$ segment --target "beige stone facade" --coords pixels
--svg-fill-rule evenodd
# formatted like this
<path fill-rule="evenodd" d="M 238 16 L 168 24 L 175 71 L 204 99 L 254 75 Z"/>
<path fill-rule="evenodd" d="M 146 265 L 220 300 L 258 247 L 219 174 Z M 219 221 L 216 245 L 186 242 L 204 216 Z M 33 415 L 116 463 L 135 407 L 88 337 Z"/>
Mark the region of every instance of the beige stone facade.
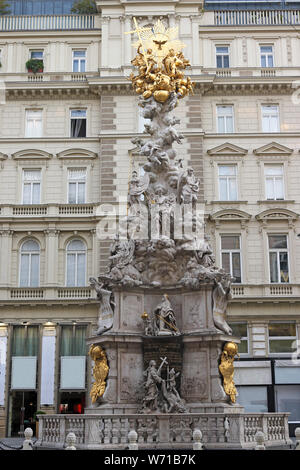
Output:
<path fill-rule="evenodd" d="M 127 79 L 132 69 L 130 64 L 133 54 L 130 36 L 122 33 L 133 29 L 133 16 L 137 17 L 141 25 L 153 24 L 160 16 L 170 27 L 178 25 L 180 36 L 187 46 L 185 52 L 192 65 L 190 73 L 195 83 L 195 94 L 182 101 L 176 110 L 186 139 L 178 149 L 186 165 L 192 165 L 201 181 L 200 201 L 205 203 L 206 232 L 210 235 L 218 266 L 222 264 L 221 237 L 231 235 L 240 239 L 241 282 L 233 285 L 233 299 L 229 311 L 229 322 L 248 324 L 246 358 L 270 358 L 268 324 L 275 321 L 296 325 L 296 332 L 300 333 L 300 246 L 299 128 L 300 108 L 296 84 L 299 67 L 299 36 L 295 27 L 275 23 L 262 27 L 255 24 L 238 24 L 237 17 L 232 14 L 230 27 L 219 25 L 220 19 L 215 12 L 202 11 L 198 1 L 128 2 L 98 0 L 99 15 L 91 16 L 87 24 L 81 16 L 72 25 L 62 16 L 57 30 L 52 17 L 43 29 L 35 16 L 33 29 L 25 23 L 20 29 L 14 16 L 9 32 L 0 21 L 1 81 L 4 96 L 0 109 L 0 229 L 1 237 L 0 302 L 1 315 L 0 336 L 1 378 L 0 383 L 0 436 L 13 434 L 12 417 L 15 413 L 13 393 L 17 390 L 22 399 L 23 387 L 12 390 L 12 339 L 14 326 L 39 325 L 39 331 L 35 393 L 35 407 L 48 412 L 58 412 L 63 397 L 84 396 L 91 378 L 90 361 L 86 360 L 85 385 L 61 390 L 61 334 L 63 326 L 87 326 L 86 335 L 91 335 L 97 323 L 98 309 L 94 293 L 89 286 L 88 278 L 104 271 L 107 264 L 110 240 L 99 240 L 99 225 L 105 212 L 105 205 L 116 206 L 120 197 L 126 198 L 131 171 L 143 163 L 130 140 L 142 132 L 136 98 Z M 270 282 L 268 237 L 272 234 L 286 236 L 288 257 L 288 282 Z M 39 280 L 36 286 L 21 286 L 20 278 L 22 247 L 27 240 L 35 240 L 39 246 Z M 85 281 L 79 285 L 67 285 L 67 249 L 71 240 L 80 240 L 85 246 Z M 85 171 L 85 202 L 69 203 L 69 172 L 76 169 Z M 24 203 L 25 171 L 39 171 L 40 195 L 38 203 Z M 219 167 L 234 168 L 234 185 L 237 194 L 230 200 L 221 199 Z M 283 199 L 269 198 L 266 192 L 266 168 L 276 167 L 284 189 Z M 86 137 L 71 137 L 71 110 L 83 110 L 86 114 Z M 54 359 L 51 377 L 44 378 L 43 350 L 45 337 L 53 337 Z M 25 64 L 32 51 L 43 51 L 44 71 L 36 75 L 26 72 Z M 28 111 L 38 111 L 40 136 L 26 138 Z M 227 47 L 230 67 L 219 68 L 216 64 L 216 47 Z M 85 72 L 73 72 L 73 51 L 85 51 Z M 260 48 L 265 45 L 272 48 L 273 67 L 262 67 Z M 218 114 L 218 107 L 230 113 L 231 124 L 225 133 L 218 126 L 223 117 Z M 273 107 L 276 131 L 265 130 L 267 117 L 263 113 Z M 52 398 L 43 398 L 48 381 L 53 392 Z M 246 385 L 252 382 L 240 374 L 237 384 Z M 253 363 L 252 372 L 258 367 L 258 361 Z M 270 385 L 267 378 L 261 385 Z"/>

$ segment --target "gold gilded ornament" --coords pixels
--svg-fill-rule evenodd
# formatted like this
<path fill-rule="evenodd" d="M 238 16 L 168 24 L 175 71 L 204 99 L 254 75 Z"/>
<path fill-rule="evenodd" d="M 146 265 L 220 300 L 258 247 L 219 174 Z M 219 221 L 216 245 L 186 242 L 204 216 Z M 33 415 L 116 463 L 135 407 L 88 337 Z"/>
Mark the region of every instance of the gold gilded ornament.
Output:
<path fill-rule="evenodd" d="M 164 103 L 169 97 L 171 93 L 176 93 L 179 99 L 193 92 L 194 84 L 189 77 L 184 78 L 184 71 L 186 67 L 190 66 L 190 62 L 184 57 L 182 50 L 185 46 L 178 38 L 178 27 L 167 29 L 159 19 L 153 28 L 147 28 L 139 27 L 135 18 L 134 19 L 135 29 L 124 34 L 130 34 L 137 33 L 139 41 L 132 45 L 137 48 L 137 56 L 130 62 L 139 69 L 136 77 L 132 72 L 129 78 L 132 82 L 135 92 L 147 99 L 153 96 L 157 102 Z"/>
<path fill-rule="evenodd" d="M 236 397 L 237 391 L 233 380 L 234 372 L 234 359 L 237 354 L 238 357 L 238 347 L 236 343 L 231 342 L 227 342 L 224 347 L 221 356 L 221 362 L 219 366 L 219 370 L 223 377 L 223 386 L 225 393 L 229 396 L 232 403 L 236 403 Z"/>
<path fill-rule="evenodd" d="M 89 351 L 90 356 L 94 362 L 93 374 L 95 381 L 92 386 L 91 390 L 90 395 L 92 399 L 92 403 L 94 403 L 104 394 L 106 387 L 106 383 L 105 381 L 109 371 L 109 368 L 107 362 L 107 358 L 105 352 L 101 347 L 102 346 L 92 344 Z"/>

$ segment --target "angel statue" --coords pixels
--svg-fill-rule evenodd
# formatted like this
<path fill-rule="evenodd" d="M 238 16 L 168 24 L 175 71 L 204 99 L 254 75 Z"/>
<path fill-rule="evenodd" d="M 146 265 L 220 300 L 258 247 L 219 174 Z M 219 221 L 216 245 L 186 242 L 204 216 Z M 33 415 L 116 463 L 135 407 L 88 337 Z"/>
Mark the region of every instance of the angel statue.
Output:
<path fill-rule="evenodd" d="M 228 302 L 232 297 L 230 290 L 231 283 L 230 279 L 225 278 L 222 279 L 221 275 L 218 275 L 215 280 L 215 286 L 213 292 L 213 320 L 216 327 L 223 332 L 228 335 L 232 335 L 232 330 L 229 326 L 226 321 L 227 308 Z"/>
<path fill-rule="evenodd" d="M 141 195 L 147 190 L 149 183 L 149 176 L 146 172 L 143 178 L 139 178 L 136 170 L 133 170 L 131 179 L 129 183 L 129 199 L 130 211 L 130 215 L 139 215 L 140 213 Z"/>
<path fill-rule="evenodd" d="M 98 300 L 100 301 L 99 313 L 98 322 L 98 328 L 96 334 L 100 335 L 107 331 L 111 329 L 113 325 L 113 319 L 115 304 L 112 292 L 108 288 L 107 284 L 98 282 L 95 278 L 91 277 L 89 280 L 90 284 L 96 291 Z"/>
<path fill-rule="evenodd" d="M 106 383 L 105 381 L 109 371 L 109 367 L 107 363 L 107 360 L 105 352 L 99 345 L 92 344 L 89 351 L 90 356 L 94 362 L 93 374 L 95 381 L 92 386 L 90 394 L 93 404 L 97 402 L 98 399 L 102 397 L 105 391 L 106 387 Z"/>
<path fill-rule="evenodd" d="M 178 201 L 179 203 L 183 202 L 184 204 L 188 204 L 198 200 L 197 199 L 199 190 L 199 180 L 195 177 L 193 167 L 188 167 L 186 171 L 182 174 L 179 180 L 178 189 Z"/>

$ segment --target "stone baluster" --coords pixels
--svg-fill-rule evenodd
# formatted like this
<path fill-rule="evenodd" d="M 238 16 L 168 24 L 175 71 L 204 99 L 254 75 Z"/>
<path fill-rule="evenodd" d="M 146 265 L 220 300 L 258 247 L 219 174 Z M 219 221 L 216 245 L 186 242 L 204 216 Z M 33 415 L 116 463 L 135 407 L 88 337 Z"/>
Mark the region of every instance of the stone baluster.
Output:
<path fill-rule="evenodd" d="M 71 432 L 67 434 L 66 441 L 67 446 L 66 446 L 65 450 L 76 450 L 75 444 L 76 442 L 76 437 L 75 433 Z"/>
<path fill-rule="evenodd" d="M 202 433 L 200 429 L 196 428 L 193 432 L 193 450 L 203 450 L 204 448 L 204 447 L 201 441 L 202 439 Z"/>
<path fill-rule="evenodd" d="M 129 450 L 138 450 L 138 442 L 137 444 L 138 435 L 136 431 L 135 430 L 131 430 L 128 434 L 129 448 Z"/>
<path fill-rule="evenodd" d="M 295 429 L 296 444 L 295 449 L 296 450 L 300 450 L 300 429 L 299 427 Z"/>
<path fill-rule="evenodd" d="M 264 445 L 265 437 L 265 436 L 263 432 L 262 431 L 258 431 L 255 435 L 255 440 L 257 444 L 256 445 L 255 450 L 266 450 L 265 443 Z"/>
<path fill-rule="evenodd" d="M 111 443 L 112 431 L 112 424 L 111 419 L 105 419 L 104 424 L 104 442 L 105 444 L 109 444 Z"/>
<path fill-rule="evenodd" d="M 23 445 L 22 450 L 33 450 L 33 442 L 31 439 L 33 435 L 33 430 L 30 428 L 26 428 L 24 432 L 25 440 L 23 441 Z"/>

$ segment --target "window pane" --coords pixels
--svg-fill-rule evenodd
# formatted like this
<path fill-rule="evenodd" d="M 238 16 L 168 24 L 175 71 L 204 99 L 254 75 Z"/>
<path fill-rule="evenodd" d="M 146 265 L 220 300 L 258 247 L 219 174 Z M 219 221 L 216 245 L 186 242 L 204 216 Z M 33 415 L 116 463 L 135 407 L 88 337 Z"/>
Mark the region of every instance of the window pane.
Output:
<path fill-rule="evenodd" d="M 40 249 L 39 244 L 34 240 L 29 240 L 23 243 L 21 251 L 24 252 L 32 252 L 39 251 Z"/>
<path fill-rule="evenodd" d="M 25 352 L 26 332 L 26 328 L 23 326 L 14 326 L 13 328 L 12 349 L 12 356 L 24 356 L 26 351 Z"/>
<path fill-rule="evenodd" d="M 75 335 L 74 342 L 73 355 L 78 356 L 86 356 L 86 327 L 84 326 L 77 326 L 75 329 Z"/>
<path fill-rule="evenodd" d="M 221 118 L 219 115 L 218 120 L 218 132 L 221 133 L 225 133 L 225 121 L 224 117 L 221 116 Z"/>
<path fill-rule="evenodd" d="M 68 245 L 67 250 L 70 251 L 82 251 L 86 249 L 86 247 L 84 243 L 80 240 L 76 239 L 77 240 L 72 240 Z"/>
<path fill-rule="evenodd" d="M 244 354 L 248 354 L 248 341 L 246 340 L 241 340 L 240 344 L 238 345 L 238 349 L 239 353 Z"/>
<path fill-rule="evenodd" d="M 233 117 L 231 116 L 227 116 L 226 119 L 226 132 L 229 133 L 233 133 L 234 129 L 233 128 Z"/>
<path fill-rule="evenodd" d="M 233 334 L 235 336 L 242 337 L 246 337 L 248 336 L 247 327 L 247 323 L 230 323 L 230 327 L 232 328 Z M 239 348 L 240 350 L 240 347 Z"/>
<path fill-rule="evenodd" d="M 85 203 L 85 183 L 78 183 L 78 200 L 77 202 L 78 204 Z"/>
<path fill-rule="evenodd" d="M 266 67 L 266 57 L 267 56 L 263 55 L 261 57 L 261 67 Z"/>
<path fill-rule="evenodd" d="M 286 252 L 279 253 L 280 272 L 281 282 L 289 282 L 288 260 L 288 253 Z"/>
<path fill-rule="evenodd" d="M 220 178 L 219 182 L 220 188 L 220 200 L 224 201 L 227 200 L 228 200 L 227 187 L 227 179 L 223 178 Z"/>
<path fill-rule="evenodd" d="M 24 182 L 23 189 L 23 204 L 31 204 L 31 184 L 25 183 Z"/>
<path fill-rule="evenodd" d="M 237 387 L 238 393 L 237 401 L 240 405 L 245 407 L 245 412 L 249 413 L 268 412 L 267 387 L 259 386 L 252 387 L 242 386 Z"/>
<path fill-rule="evenodd" d="M 68 203 L 73 204 L 77 203 L 76 202 L 76 183 L 69 183 L 68 201 Z"/>
<path fill-rule="evenodd" d="M 36 356 L 38 355 L 39 337 L 39 327 L 37 326 L 28 326 L 27 329 L 27 339 L 26 352 L 28 356 Z"/>
<path fill-rule="evenodd" d="M 219 165 L 219 175 L 224 176 L 235 176 L 236 174 L 236 166 L 232 165 L 226 165 L 228 166 L 223 165 Z"/>
<path fill-rule="evenodd" d="M 79 61 L 77 60 L 73 60 L 73 72 L 78 72 L 79 70 Z"/>
<path fill-rule="evenodd" d="M 272 283 L 274 282 L 278 282 L 278 274 L 277 257 L 277 253 L 270 253 L 270 279 Z"/>
<path fill-rule="evenodd" d="M 296 324 L 294 323 L 269 323 L 268 330 L 269 328 L 269 336 L 290 336 L 295 337 L 296 335 Z"/>
<path fill-rule="evenodd" d="M 23 254 L 21 255 L 20 268 L 20 287 L 28 287 L 29 283 L 29 254 Z"/>
<path fill-rule="evenodd" d="M 31 59 L 38 59 L 42 60 L 43 58 L 43 51 L 31 51 Z"/>
<path fill-rule="evenodd" d="M 32 254 L 31 257 L 31 265 L 30 282 L 30 286 L 33 287 L 38 287 L 39 285 L 39 255 L 37 254 Z"/>
<path fill-rule="evenodd" d="M 240 237 L 238 236 L 226 236 L 226 235 L 221 237 L 221 248 L 224 249 L 240 249 Z"/>
<path fill-rule="evenodd" d="M 292 345 L 294 341 L 294 339 L 290 339 L 292 340 L 269 340 L 269 347 L 270 353 L 292 353 L 295 349 Z"/>
<path fill-rule="evenodd" d="M 71 117 L 74 118 L 86 118 L 86 110 L 71 110 Z"/>
<path fill-rule="evenodd" d="M 237 200 L 237 188 L 236 179 L 230 178 L 229 181 L 229 200 Z"/>
<path fill-rule="evenodd" d="M 73 51 L 73 56 L 76 57 L 81 57 L 85 58 L 86 54 L 86 51 Z"/>
<path fill-rule="evenodd" d="M 223 58 L 223 68 L 229 68 L 229 57 L 228 55 L 224 55 Z"/>
<path fill-rule="evenodd" d="M 68 253 L 67 258 L 67 287 L 68 285 L 70 287 L 75 286 L 75 269 L 76 255 L 74 254 Z"/>
<path fill-rule="evenodd" d="M 275 193 L 276 199 L 284 199 L 284 191 L 283 178 L 278 178 L 280 177 L 276 178 L 275 179 Z"/>
<path fill-rule="evenodd" d="M 217 56 L 216 60 L 217 64 L 217 68 L 223 68 L 223 63 L 222 56 L 218 55 Z"/>
<path fill-rule="evenodd" d="M 77 257 L 77 286 L 85 286 L 85 261 L 86 257 L 85 254 L 78 254 Z"/>
<path fill-rule="evenodd" d="M 281 385 L 275 387 L 276 393 L 275 392 L 276 400 L 276 412 L 289 412 L 290 414 L 288 418 L 289 421 L 293 421 L 300 422 L 300 386 L 296 385 L 290 386 L 292 385 Z"/>
<path fill-rule="evenodd" d="M 33 183 L 32 188 L 32 204 L 39 204 L 40 202 L 40 184 L 38 183 Z"/>
<path fill-rule="evenodd" d="M 232 253 L 232 275 L 235 279 L 234 283 L 241 283 L 241 268 L 240 253 Z"/>
<path fill-rule="evenodd" d="M 267 53 L 271 52 L 271 54 L 273 49 L 272 46 L 261 46 L 261 48 L 260 48 L 262 53 Z"/>
<path fill-rule="evenodd" d="M 270 200 L 274 200 L 275 199 L 274 186 L 274 182 L 273 178 L 266 178 L 266 198 Z"/>
<path fill-rule="evenodd" d="M 73 350 L 72 346 L 73 340 L 73 327 L 71 326 L 62 326 L 61 333 L 61 356 L 72 356 L 73 354 Z"/>
<path fill-rule="evenodd" d="M 273 67 L 274 65 L 274 60 L 272 55 L 269 55 L 268 58 L 268 67 Z"/>
<path fill-rule="evenodd" d="M 272 249 L 278 249 L 287 248 L 287 239 L 286 235 L 269 235 L 269 248 Z"/>
<path fill-rule="evenodd" d="M 222 253 L 222 268 L 228 273 L 230 273 L 230 254 L 228 253 Z"/>

